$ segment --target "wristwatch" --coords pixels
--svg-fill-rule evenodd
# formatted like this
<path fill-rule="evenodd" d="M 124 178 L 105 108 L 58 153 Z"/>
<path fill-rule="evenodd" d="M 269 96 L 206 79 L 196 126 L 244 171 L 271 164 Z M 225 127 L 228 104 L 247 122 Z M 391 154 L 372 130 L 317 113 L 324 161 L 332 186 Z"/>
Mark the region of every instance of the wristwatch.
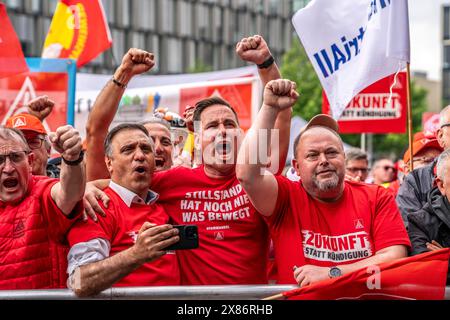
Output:
<path fill-rule="evenodd" d="M 70 166 L 75 166 L 82 162 L 84 158 L 84 151 L 81 151 L 79 155 L 79 158 L 76 160 L 70 161 L 63 158 L 65 157 L 61 157 L 64 163 Z"/>
<path fill-rule="evenodd" d="M 328 274 L 329 278 L 336 278 L 342 276 L 342 272 L 341 269 L 336 266 L 334 266 L 330 268 Z"/>
<path fill-rule="evenodd" d="M 259 69 L 264 69 L 270 67 L 274 62 L 275 61 L 272 55 L 267 59 L 267 60 L 262 63 L 257 65 Z"/>

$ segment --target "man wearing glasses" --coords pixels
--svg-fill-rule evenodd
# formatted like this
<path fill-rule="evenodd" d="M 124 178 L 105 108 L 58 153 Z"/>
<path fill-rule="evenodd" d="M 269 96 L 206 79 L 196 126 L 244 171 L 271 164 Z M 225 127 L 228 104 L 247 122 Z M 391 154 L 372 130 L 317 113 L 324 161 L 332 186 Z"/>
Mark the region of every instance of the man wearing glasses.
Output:
<path fill-rule="evenodd" d="M 24 135 L 32 154 L 34 155 L 34 160 L 32 166 L 32 171 L 33 175 L 38 175 L 47 176 L 47 162 L 50 154 L 51 148 L 47 133 L 41 121 L 36 117 L 30 114 L 22 113 L 9 118 L 6 123 L 6 127 L 13 128 L 20 130 Z"/>
<path fill-rule="evenodd" d="M 390 183 L 395 179 L 396 173 L 396 169 L 394 165 L 393 161 L 387 158 L 384 158 L 377 160 L 374 164 L 372 173 L 373 177 L 373 183 L 379 185 L 383 186 L 388 189 Z"/>
<path fill-rule="evenodd" d="M 352 148 L 346 152 L 346 179 L 359 182 L 365 182 L 368 176 L 369 170 L 367 153 L 360 149 L 356 148 Z"/>
<path fill-rule="evenodd" d="M 66 275 L 64 262 L 68 251 L 63 245 L 67 231 L 83 211 L 82 199 L 85 186 L 85 171 L 84 167 L 81 140 L 78 132 L 70 126 L 64 126 L 57 129 L 50 139 L 55 150 L 61 154 L 63 161 L 61 172 L 61 180 L 53 179 L 46 177 L 33 175 L 31 171 L 34 157 L 23 134 L 20 130 L 0 126 L 0 237 L 1 241 L 0 250 L 0 290 L 26 289 L 65 288 Z"/>
<path fill-rule="evenodd" d="M 408 225 L 408 221 L 407 216 L 412 213 L 420 210 L 428 201 L 428 194 L 435 184 L 436 172 L 436 166 L 437 158 L 434 161 L 427 165 L 411 172 L 407 175 L 398 192 L 396 199 L 396 201 L 401 212 L 406 228 Z M 444 151 L 450 148 L 450 106 L 446 106 L 440 113 L 439 128 L 437 132 L 437 139 L 440 146 Z"/>

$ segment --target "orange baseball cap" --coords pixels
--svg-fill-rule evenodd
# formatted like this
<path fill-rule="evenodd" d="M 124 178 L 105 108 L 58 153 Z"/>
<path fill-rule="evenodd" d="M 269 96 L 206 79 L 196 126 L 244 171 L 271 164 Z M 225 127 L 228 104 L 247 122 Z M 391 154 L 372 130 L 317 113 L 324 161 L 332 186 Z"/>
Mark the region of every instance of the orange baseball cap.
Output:
<path fill-rule="evenodd" d="M 5 125 L 6 127 L 18 129 L 22 131 L 32 131 L 43 134 L 47 134 L 47 133 L 41 121 L 36 117 L 30 114 L 24 113 L 20 114 L 18 114 L 11 117 L 7 120 Z"/>
<path fill-rule="evenodd" d="M 442 153 L 443 149 L 439 144 L 437 139 L 435 135 L 426 134 L 423 132 L 419 132 L 415 134 L 414 133 L 413 144 L 413 157 L 417 154 L 422 150 L 428 148 L 432 148 L 440 150 Z M 403 160 L 405 164 L 409 162 L 410 158 L 410 148 L 407 148 L 409 149 L 405 152 Z"/>

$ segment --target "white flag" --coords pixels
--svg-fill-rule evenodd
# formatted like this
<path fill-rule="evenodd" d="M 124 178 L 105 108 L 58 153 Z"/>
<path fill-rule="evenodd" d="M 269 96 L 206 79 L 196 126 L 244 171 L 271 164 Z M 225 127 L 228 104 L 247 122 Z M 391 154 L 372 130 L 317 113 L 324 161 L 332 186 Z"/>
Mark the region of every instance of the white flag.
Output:
<path fill-rule="evenodd" d="M 296 31 L 311 61 L 327 95 L 334 119 L 339 119 L 344 109 L 354 96 L 373 83 L 385 77 L 405 68 L 410 58 L 408 8 L 407 0 L 313 0 L 304 8 L 300 10 L 293 16 L 292 21 Z"/>

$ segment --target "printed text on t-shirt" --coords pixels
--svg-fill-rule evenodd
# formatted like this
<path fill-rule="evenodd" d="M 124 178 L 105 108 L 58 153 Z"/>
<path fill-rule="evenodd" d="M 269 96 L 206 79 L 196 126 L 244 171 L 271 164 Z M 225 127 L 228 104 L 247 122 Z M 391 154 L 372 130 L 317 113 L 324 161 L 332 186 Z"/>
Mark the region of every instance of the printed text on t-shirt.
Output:
<path fill-rule="evenodd" d="M 208 221 L 230 221 L 251 218 L 249 205 L 250 203 L 248 196 L 243 191 L 241 185 L 237 185 L 225 190 L 186 192 L 185 199 L 180 201 L 180 208 L 182 211 L 183 223 L 188 223 Z"/>
<path fill-rule="evenodd" d="M 363 259 L 372 256 L 372 251 L 370 242 L 367 233 L 363 231 L 336 236 L 325 235 L 307 230 L 302 230 L 303 240 L 303 249 L 305 258 L 336 263 L 340 263 L 348 261 Z"/>

